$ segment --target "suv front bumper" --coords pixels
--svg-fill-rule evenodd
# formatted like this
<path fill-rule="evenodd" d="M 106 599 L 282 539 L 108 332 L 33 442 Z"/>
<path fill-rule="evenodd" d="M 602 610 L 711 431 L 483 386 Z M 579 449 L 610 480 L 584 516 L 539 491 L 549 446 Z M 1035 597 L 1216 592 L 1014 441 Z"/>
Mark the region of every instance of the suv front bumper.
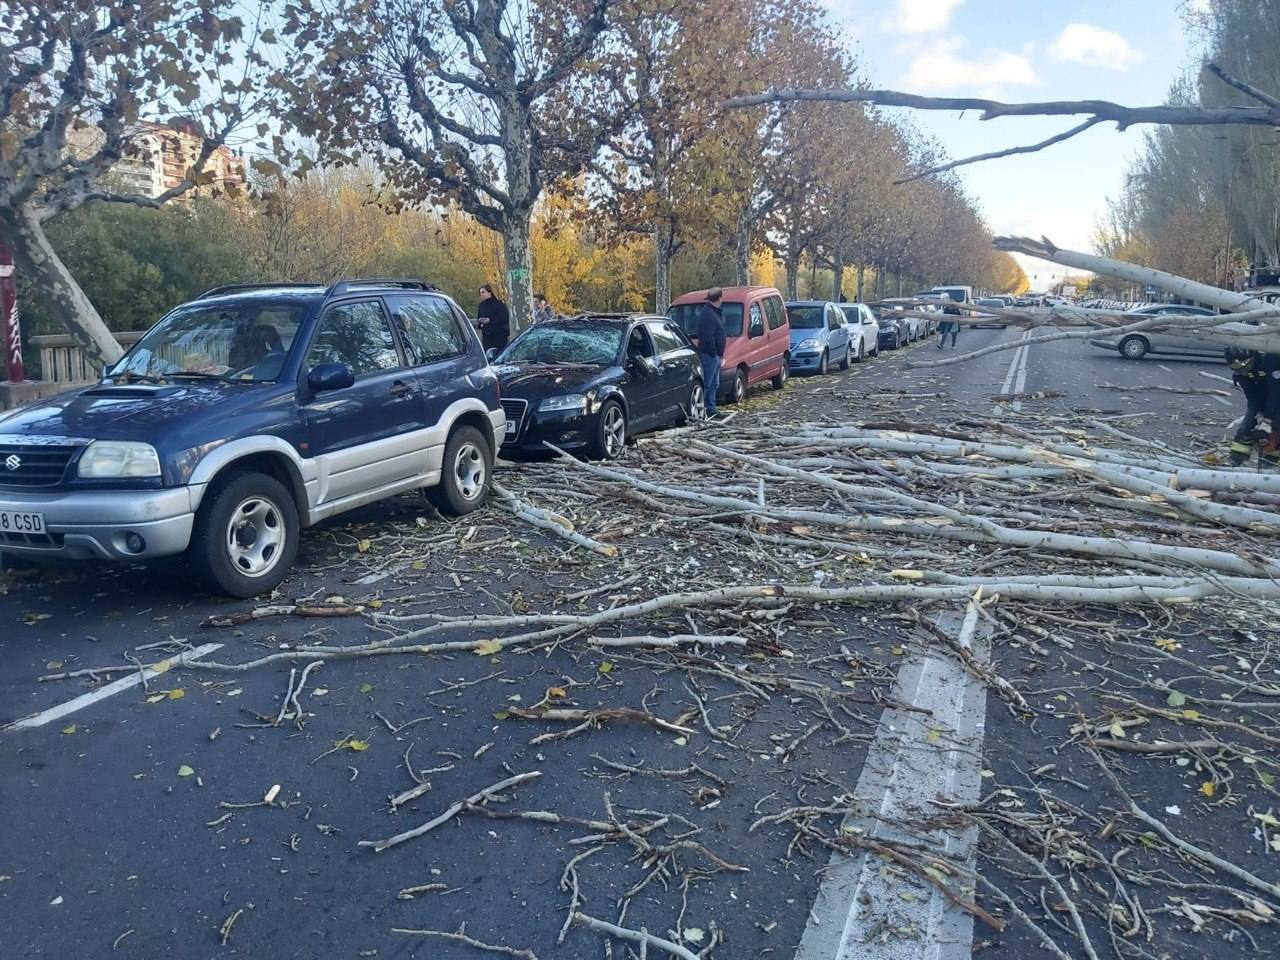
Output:
<path fill-rule="evenodd" d="M 158 490 L 102 490 L 47 493 L 0 491 L 0 510 L 42 513 L 46 532 L 42 535 L 0 533 L 0 551 L 30 558 L 104 559 L 130 561 L 175 555 L 184 551 L 190 542 L 200 486 Z M 144 541 L 141 549 L 129 549 L 129 534 L 135 534 Z"/>

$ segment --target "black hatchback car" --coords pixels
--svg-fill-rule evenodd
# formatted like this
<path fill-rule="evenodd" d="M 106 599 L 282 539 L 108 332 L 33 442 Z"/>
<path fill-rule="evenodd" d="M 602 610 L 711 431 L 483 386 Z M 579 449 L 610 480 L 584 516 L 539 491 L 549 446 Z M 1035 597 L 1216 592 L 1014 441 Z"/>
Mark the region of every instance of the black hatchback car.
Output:
<path fill-rule="evenodd" d="M 682 331 L 666 317 L 610 314 L 594 314 L 537 324 L 521 334 L 495 359 L 506 422 L 503 453 L 545 452 L 544 440 L 567 450 L 582 450 L 601 459 L 614 459 L 622 454 L 628 436 L 700 418 L 706 414 L 699 358 Z"/>

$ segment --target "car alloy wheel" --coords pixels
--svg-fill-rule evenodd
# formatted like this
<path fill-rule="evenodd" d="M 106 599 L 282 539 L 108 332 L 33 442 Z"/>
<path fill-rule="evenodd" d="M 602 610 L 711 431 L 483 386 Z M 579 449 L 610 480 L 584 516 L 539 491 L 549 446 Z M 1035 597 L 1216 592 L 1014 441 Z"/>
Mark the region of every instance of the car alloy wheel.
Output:
<path fill-rule="evenodd" d="M 242 575 L 255 578 L 267 575 L 275 568 L 283 555 L 281 548 L 286 535 L 280 509 L 271 499 L 261 495 L 245 497 L 231 513 L 226 530 L 225 543 L 232 566 Z"/>
<path fill-rule="evenodd" d="M 829 361 L 828 360 L 828 354 L 826 350 L 824 350 L 820 357 L 818 369 L 818 373 L 824 375 L 828 372 Z"/>
<path fill-rule="evenodd" d="M 609 459 L 615 459 L 621 455 L 625 447 L 626 437 L 626 419 L 621 407 L 615 403 L 608 406 L 603 415 L 602 429 L 604 442 L 604 451 Z"/>
<path fill-rule="evenodd" d="M 704 387 L 701 381 L 695 381 L 690 389 L 689 409 L 687 420 L 694 423 L 703 422 L 706 418 L 706 400 Z"/>
<path fill-rule="evenodd" d="M 486 455 L 476 444 L 468 441 L 460 445 L 454 459 L 453 469 L 458 492 L 467 501 L 473 501 L 482 495 L 486 487 L 488 465 Z"/>

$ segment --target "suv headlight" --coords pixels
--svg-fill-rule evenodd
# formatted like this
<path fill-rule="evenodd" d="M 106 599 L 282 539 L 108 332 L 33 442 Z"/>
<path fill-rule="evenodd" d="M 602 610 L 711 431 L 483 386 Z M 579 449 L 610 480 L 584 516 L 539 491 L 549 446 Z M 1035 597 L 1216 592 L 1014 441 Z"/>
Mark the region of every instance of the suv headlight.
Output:
<path fill-rule="evenodd" d="M 82 478 L 124 478 L 159 477 L 161 473 L 158 455 L 154 447 L 147 443 L 124 441 L 107 441 L 99 440 L 90 444 L 79 459 L 78 476 Z"/>
<path fill-rule="evenodd" d="M 539 410 L 544 412 L 565 411 L 574 411 L 585 412 L 587 405 L 587 397 L 582 394 L 573 394 L 543 399 L 539 404 Z"/>

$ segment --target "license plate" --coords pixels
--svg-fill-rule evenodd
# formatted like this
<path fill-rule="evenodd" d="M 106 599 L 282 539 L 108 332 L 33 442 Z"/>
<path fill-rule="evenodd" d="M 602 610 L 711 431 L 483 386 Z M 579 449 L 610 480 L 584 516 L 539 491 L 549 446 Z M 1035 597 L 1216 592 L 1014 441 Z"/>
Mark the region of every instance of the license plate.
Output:
<path fill-rule="evenodd" d="M 44 534 L 45 530 L 43 514 L 39 513 L 10 511 L 0 511 L 0 533 Z"/>
<path fill-rule="evenodd" d="M 505 436 L 509 438 L 516 436 L 518 423 L 512 420 L 507 420 L 505 426 Z"/>

